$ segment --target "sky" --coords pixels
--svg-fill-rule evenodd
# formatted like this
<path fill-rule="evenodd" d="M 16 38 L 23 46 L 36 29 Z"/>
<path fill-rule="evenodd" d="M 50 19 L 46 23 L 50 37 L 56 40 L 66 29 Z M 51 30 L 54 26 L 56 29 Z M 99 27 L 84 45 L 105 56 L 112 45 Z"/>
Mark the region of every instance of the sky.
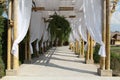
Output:
<path fill-rule="evenodd" d="M 116 9 L 116 10 L 113 14 L 111 20 L 111 30 L 112 32 L 116 31 L 120 31 L 120 2 L 118 2 Z"/>

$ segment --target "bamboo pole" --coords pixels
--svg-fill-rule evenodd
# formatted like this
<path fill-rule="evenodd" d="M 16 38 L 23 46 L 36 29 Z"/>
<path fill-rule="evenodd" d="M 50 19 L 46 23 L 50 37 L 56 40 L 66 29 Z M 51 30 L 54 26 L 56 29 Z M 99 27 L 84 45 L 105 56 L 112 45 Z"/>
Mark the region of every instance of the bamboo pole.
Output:
<path fill-rule="evenodd" d="M 79 48 L 80 44 L 79 46 L 79 41 L 77 39 L 77 52 L 79 55 Z"/>
<path fill-rule="evenodd" d="M 27 48 L 28 52 L 27 53 L 28 61 L 31 61 L 31 57 L 30 48 L 29 46 Z M 27 45 L 29 45 L 30 40 L 30 30 L 29 28 L 28 32 Z"/>
<path fill-rule="evenodd" d="M 81 34 L 80 36 L 80 40 L 79 43 L 80 43 L 79 47 L 80 45 L 79 50 L 79 57 L 81 57 L 82 50 L 81 52 L 82 45 L 81 42 L 82 44 Z"/>
<path fill-rule="evenodd" d="M 82 48 L 81 53 L 82 51 L 81 55 L 84 56 L 84 40 L 82 38 L 82 45 L 81 43 Z"/>
<path fill-rule="evenodd" d="M 10 1 L 9 4 L 8 14 L 9 16 L 8 29 L 8 37 L 7 44 L 8 42 L 7 47 L 7 70 L 11 70 L 11 36 L 12 38 L 11 27 L 10 22 L 12 14 L 12 1 Z"/>
<path fill-rule="evenodd" d="M 79 56 L 81 56 L 82 51 L 81 50 L 82 47 L 81 42 L 81 38 L 79 42 L 80 42 L 79 52 Z"/>
<path fill-rule="evenodd" d="M 110 0 L 106 0 L 106 10 L 107 8 L 106 13 L 106 65 L 105 63 L 106 67 L 106 70 L 110 70 Z"/>
<path fill-rule="evenodd" d="M 87 49 L 86 60 L 90 60 L 89 59 L 90 54 L 89 56 L 90 48 L 90 46 L 89 48 L 90 44 L 90 35 L 91 34 L 87 33 L 87 38 L 88 44 Z"/>
<path fill-rule="evenodd" d="M 72 47 L 72 42 L 70 42 L 69 44 L 69 48 L 71 51 Z"/>
<path fill-rule="evenodd" d="M 75 42 L 75 47 L 74 45 L 75 49 L 75 55 L 77 52 L 77 46 L 76 48 L 77 44 L 77 39 Z"/>
<path fill-rule="evenodd" d="M 84 56 L 84 41 L 85 40 L 81 39 L 81 43 L 80 52 L 80 57 L 83 58 Z"/>
<path fill-rule="evenodd" d="M 13 26 L 14 30 L 14 41 L 17 39 L 18 33 L 17 34 L 18 29 L 17 31 L 18 25 L 18 17 L 17 19 L 18 15 L 17 13 L 18 11 L 18 0 L 14 0 L 14 4 L 13 2 L 14 6 L 14 28 Z M 17 55 L 18 53 L 17 57 L 13 56 L 13 69 L 16 69 L 14 70 L 18 69 L 19 65 L 19 49 L 17 54 L 16 52 Z M 18 46 L 17 45 L 17 47 L 18 47 Z"/>
<path fill-rule="evenodd" d="M 77 55 L 79 53 L 79 49 L 78 46 L 79 42 L 80 41 L 76 40 L 76 47 L 75 45 L 76 49 L 75 51 Z"/>
<path fill-rule="evenodd" d="M 102 39 L 105 44 L 106 44 L 106 35 L 105 37 L 106 33 L 106 0 L 104 0 L 103 5 L 103 17 L 102 22 L 103 20 L 102 24 L 103 28 L 102 26 Z M 105 57 L 101 57 L 100 60 L 100 69 L 105 70 Z"/>
<path fill-rule="evenodd" d="M 27 61 L 28 57 L 27 58 L 28 54 L 27 56 L 28 51 L 27 50 L 28 44 L 26 43 L 28 43 L 26 38 L 25 45 L 25 61 Z"/>
<path fill-rule="evenodd" d="M 90 39 L 90 60 L 93 61 L 93 40 L 91 36 Z"/>
<path fill-rule="evenodd" d="M 72 43 L 72 51 L 73 53 L 75 48 L 74 47 L 74 43 Z"/>

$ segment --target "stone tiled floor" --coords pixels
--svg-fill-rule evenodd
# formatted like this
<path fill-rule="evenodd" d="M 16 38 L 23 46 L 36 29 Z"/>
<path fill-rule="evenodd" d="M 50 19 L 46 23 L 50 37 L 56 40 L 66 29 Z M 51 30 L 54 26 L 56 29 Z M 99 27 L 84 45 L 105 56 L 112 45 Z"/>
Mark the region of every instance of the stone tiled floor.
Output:
<path fill-rule="evenodd" d="M 2 79 L 3 80 L 120 80 L 120 77 L 101 77 L 97 75 L 97 66 L 93 64 L 85 64 L 84 61 L 85 61 L 84 58 L 79 58 L 78 55 L 76 55 L 72 52 L 69 50 L 67 46 L 63 46 L 65 47 L 61 47 L 53 48 L 50 50 L 45 54 L 40 56 L 39 58 L 33 59 L 32 64 L 24 64 L 20 66 L 19 72 L 18 76 L 7 76 Z"/>

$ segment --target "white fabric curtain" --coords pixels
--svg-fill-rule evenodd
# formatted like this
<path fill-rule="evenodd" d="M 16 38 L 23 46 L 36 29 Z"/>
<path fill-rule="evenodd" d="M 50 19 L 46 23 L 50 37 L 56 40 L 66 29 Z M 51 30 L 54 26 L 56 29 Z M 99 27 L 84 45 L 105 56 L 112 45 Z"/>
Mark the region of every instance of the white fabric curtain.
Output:
<path fill-rule="evenodd" d="M 71 31 L 69 38 L 69 42 L 75 42 L 75 39 L 72 32 Z"/>
<path fill-rule="evenodd" d="M 45 28 L 44 33 L 43 42 L 47 41 L 49 38 L 48 29 L 47 31 L 48 27 L 48 25 L 49 24 L 45 23 Z"/>
<path fill-rule="evenodd" d="M 17 57 L 18 55 L 18 44 L 23 40 L 27 33 L 29 27 L 31 16 L 32 1 L 33 0 L 17 0 L 19 1 L 18 6 L 18 27 L 17 25 L 18 29 L 18 36 L 16 40 L 14 42 L 12 48 L 12 52 L 11 50 L 12 54 L 15 54 L 13 55 Z"/>
<path fill-rule="evenodd" d="M 87 42 L 87 29 L 85 23 L 84 17 L 84 13 L 82 12 L 78 13 L 77 14 L 78 20 L 77 24 L 78 22 L 78 28 L 77 29 L 79 33 L 80 36 L 81 34 L 81 38 L 86 42 Z"/>
<path fill-rule="evenodd" d="M 78 29 L 79 24 L 77 20 L 79 19 L 77 18 L 73 18 L 75 19 L 66 19 L 69 21 L 70 25 L 70 26 L 72 30 L 69 37 L 69 42 L 75 42 L 75 40 L 81 41 L 80 40 L 80 35 Z"/>
<path fill-rule="evenodd" d="M 102 0 L 84 0 L 84 13 L 85 21 L 87 26 L 86 26 L 91 36 L 95 41 L 101 45 L 99 52 L 99 56 L 100 55 L 104 57 L 106 56 L 105 51 L 105 45 L 102 40 L 102 18 L 101 20 L 102 16 Z"/>
<path fill-rule="evenodd" d="M 38 45 L 40 44 L 38 44 L 42 37 L 44 33 L 45 28 L 43 27 L 45 27 L 44 22 L 42 18 L 42 12 L 32 12 L 32 15 L 30 29 L 30 47 L 31 55 L 33 53 L 33 49 L 31 43 L 35 41 L 36 40 L 37 40 L 36 49 L 38 52 L 39 50 L 39 46 Z"/>

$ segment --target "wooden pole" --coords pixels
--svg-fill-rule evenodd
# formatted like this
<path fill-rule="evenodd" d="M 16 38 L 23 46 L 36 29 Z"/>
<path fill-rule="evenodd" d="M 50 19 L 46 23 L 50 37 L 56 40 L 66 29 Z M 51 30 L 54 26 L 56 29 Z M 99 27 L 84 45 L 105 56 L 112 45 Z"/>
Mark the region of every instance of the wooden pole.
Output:
<path fill-rule="evenodd" d="M 77 52 L 79 55 L 79 50 L 80 44 L 79 46 L 79 41 L 77 39 Z"/>
<path fill-rule="evenodd" d="M 87 33 L 87 38 L 88 44 L 87 49 L 86 60 L 89 60 L 89 56 L 91 55 L 89 55 L 90 49 L 90 35 L 91 34 Z"/>
<path fill-rule="evenodd" d="M 107 8 L 106 13 L 106 70 L 110 70 L 110 0 L 106 0 L 106 10 Z"/>
<path fill-rule="evenodd" d="M 82 45 L 82 41 L 81 36 L 80 34 L 80 39 L 79 44 L 80 42 L 79 49 L 79 57 L 81 57 L 82 51 L 81 52 Z"/>
<path fill-rule="evenodd" d="M 80 42 L 79 40 L 80 44 L 79 51 L 79 57 L 80 57 L 82 53 L 81 48 L 82 48 L 82 44 L 80 43 L 82 43 L 80 38 Z"/>
<path fill-rule="evenodd" d="M 27 53 L 28 55 L 28 48 L 27 50 L 28 46 L 27 42 L 28 44 L 27 39 L 26 37 L 25 46 L 25 61 L 27 61 L 28 57 Z"/>
<path fill-rule="evenodd" d="M 11 27 L 11 23 L 10 25 L 12 13 L 12 1 L 10 1 L 9 4 L 8 14 L 9 16 L 8 29 L 8 37 L 7 44 L 8 42 L 7 47 L 7 70 L 11 70 L 11 39 L 12 35 L 11 30 L 12 32 Z"/>
<path fill-rule="evenodd" d="M 93 61 L 93 40 L 91 36 L 90 39 L 90 60 Z"/>
<path fill-rule="evenodd" d="M 85 40 L 81 39 L 81 43 L 80 50 L 80 58 L 83 58 L 84 56 L 84 41 Z"/>
<path fill-rule="evenodd" d="M 106 43 L 106 0 L 104 0 L 102 7 L 103 5 L 103 12 L 102 25 L 103 26 L 102 29 L 102 39 L 105 45 Z M 105 57 L 101 57 L 100 60 L 100 69 L 105 70 Z"/>
<path fill-rule="evenodd" d="M 69 44 L 69 48 L 71 51 L 72 44 L 71 46 L 71 41 Z"/>
<path fill-rule="evenodd" d="M 29 46 L 27 48 L 28 52 L 27 53 L 28 61 L 32 62 L 31 61 L 31 57 L 30 48 Z M 30 30 L 29 28 L 28 33 L 27 45 L 29 45 L 30 40 Z"/>
<path fill-rule="evenodd" d="M 79 47 L 78 49 L 79 45 L 79 41 L 77 39 L 76 41 L 76 47 L 75 45 L 76 49 L 75 51 L 76 53 L 77 55 L 79 52 Z"/>
<path fill-rule="evenodd" d="M 74 45 L 76 44 L 72 43 L 72 49 L 73 53 L 75 48 L 74 47 Z"/>
<path fill-rule="evenodd" d="M 14 0 L 14 4 L 13 2 L 14 6 L 14 28 L 13 26 L 14 30 L 14 42 L 17 38 L 18 34 L 18 0 Z M 18 69 L 19 65 L 19 49 L 17 54 L 16 52 L 17 55 L 18 53 L 17 57 L 15 56 L 13 56 L 13 69 L 16 69 L 14 70 Z M 17 45 L 17 47 L 18 47 L 18 46 Z"/>
<path fill-rule="evenodd" d="M 75 42 L 75 55 L 77 52 L 77 39 Z"/>
<path fill-rule="evenodd" d="M 84 58 L 84 40 L 82 38 L 82 43 L 81 44 L 82 48 L 81 52 L 83 52 L 81 54 Z"/>

